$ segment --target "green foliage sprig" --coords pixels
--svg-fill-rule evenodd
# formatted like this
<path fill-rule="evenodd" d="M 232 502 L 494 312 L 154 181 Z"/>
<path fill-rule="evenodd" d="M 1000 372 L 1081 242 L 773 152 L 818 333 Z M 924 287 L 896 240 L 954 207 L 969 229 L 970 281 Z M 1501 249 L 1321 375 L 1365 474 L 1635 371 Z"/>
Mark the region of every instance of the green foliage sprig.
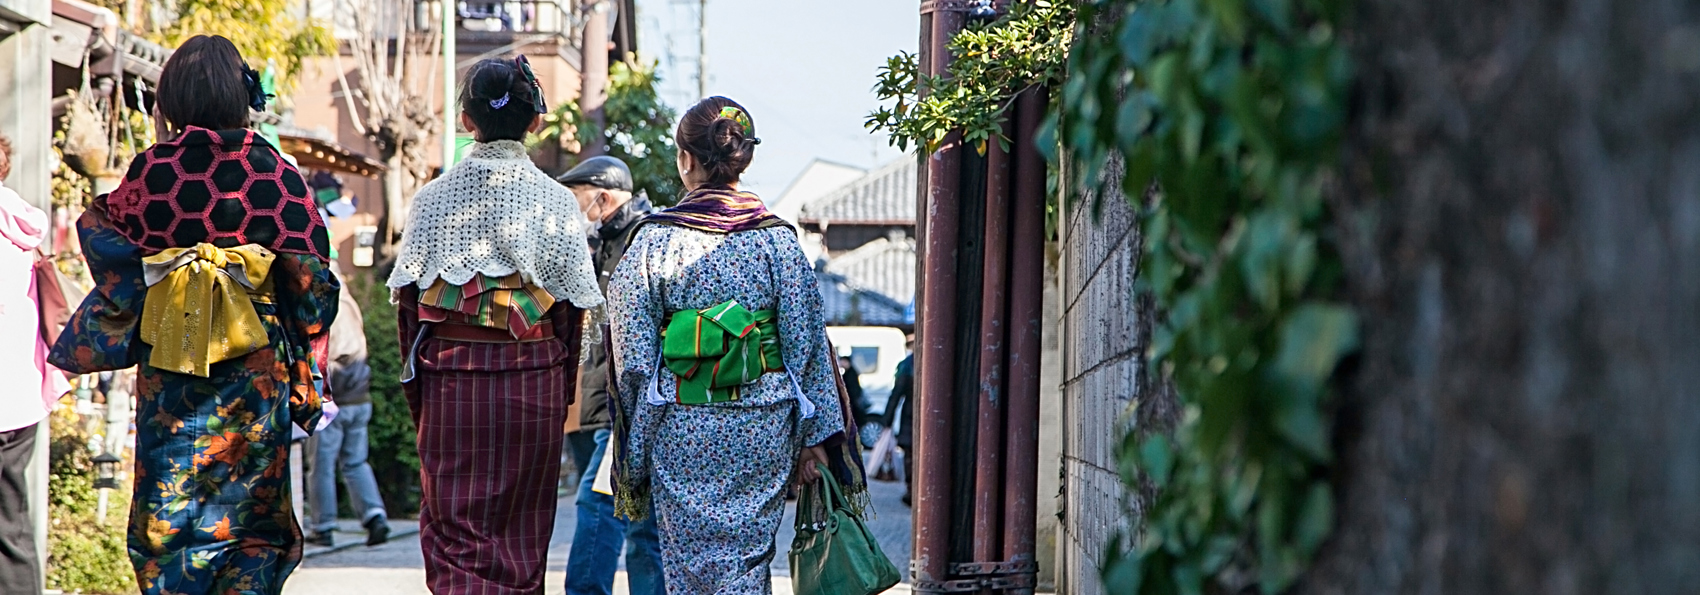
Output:
<path fill-rule="evenodd" d="M 874 131 L 887 133 L 891 144 L 906 152 L 912 144 L 932 152 L 951 130 L 962 130 L 964 141 L 984 152 L 987 142 L 996 139 L 1008 149 L 1002 130 L 1013 96 L 1029 86 L 1050 84 L 1060 80 L 1073 37 L 1075 12 L 1072 1 L 1040 1 L 1016 3 L 1007 16 L 986 24 L 972 24 L 954 37 L 948 47 L 956 57 L 945 76 L 922 76 L 915 55 L 905 52 L 891 57 L 880 71 L 875 90 L 881 102 L 891 102 L 870 114 L 865 126 Z"/>
<path fill-rule="evenodd" d="M 1153 293 L 1161 316 L 1148 353 L 1153 367 L 1171 379 L 1184 409 L 1173 436 L 1134 431 L 1125 436 L 1118 453 L 1121 475 L 1132 491 L 1147 481 L 1157 489 L 1138 535 L 1119 535 L 1108 547 L 1103 580 L 1113 593 L 1278 593 L 1295 582 L 1332 529 L 1334 506 L 1328 475 L 1331 458 L 1328 382 L 1341 358 L 1356 349 L 1358 322 L 1353 310 L 1333 299 L 1340 266 L 1328 235 L 1322 193 L 1335 165 L 1351 69 L 1337 34 L 1345 0 L 1092 0 L 1081 7 L 1082 39 L 1071 54 L 1055 137 L 1080 163 L 1078 184 L 1098 184 L 1104 167 L 1118 159 L 1125 167 L 1122 190 L 1139 208 L 1143 243 L 1137 288 Z"/>
<path fill-rule="evenodd" d="M 672 205 L 683 193 L 682 182 L 678 179 L 673 131 L 677 114 L 660 99 L 657 87 L 659 80 L 654 62 L 647 65 L 621 62 L 610 65 L 608 97 L 604 105 L 605 129 L 598 131 L 583 115 L 575 102 L 563 103 L 555 112 L 545 116 L 545 126 L 536 137 L 541 141 L 557 141 L 571 139 L 581 143 L 600 142 L 606 154 L 621 159 L 632 170 L 635 192 L 643 190 L 656 205 Z"/>

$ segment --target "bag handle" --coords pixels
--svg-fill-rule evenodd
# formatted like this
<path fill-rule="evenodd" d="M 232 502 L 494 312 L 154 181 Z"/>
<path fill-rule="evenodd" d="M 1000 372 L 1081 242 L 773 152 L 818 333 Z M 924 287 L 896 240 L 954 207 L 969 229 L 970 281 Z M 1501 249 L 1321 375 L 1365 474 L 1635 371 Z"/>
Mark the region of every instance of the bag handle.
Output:
<path fill-rule="evenodd" d="M 818 531 L 822 525 L 836 523 L 835 511 L 848 508 L 848 503 L 836 478 L 824 464 L 815 463 L 821 477 L 819 481 L 807 483 L 800 490 L 794 526 L 798 531 Z M 817 508 L 826 516 L 825 520 L 815 516 Z"/>

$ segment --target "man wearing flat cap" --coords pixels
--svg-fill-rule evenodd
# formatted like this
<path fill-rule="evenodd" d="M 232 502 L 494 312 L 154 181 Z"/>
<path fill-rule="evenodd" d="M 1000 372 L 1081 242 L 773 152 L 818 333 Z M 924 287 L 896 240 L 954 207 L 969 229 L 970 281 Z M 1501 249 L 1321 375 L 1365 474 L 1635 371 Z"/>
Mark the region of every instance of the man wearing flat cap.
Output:
<path fill-rule="evenodd" d="M 609 594 L 624 542 L 630 592 L 634 595 L 664 595 L 665 591 L 660 565 L 659 544 L 653 517 L 629 523 L 614 516 L 613 496 L 593 491 L 602 457 L 606 456 L 611 435 L 611 392 L 609 355 L 600 349 L 588 349 L 579 374 L 579 427 L 567 436 L 575 461 L 583 472 L 576 498 L 577 522 L 567 565 L 566 591 L 568 595 Z M 627 165 L 616 157 L 600 156 L 587 159 L 556 179 L 573 191 L 591 226 L 590 240 L 601 289 L 605 294 L 610 279 L 627 248 L 632 230 L 652 209 L 646 196 L 633 196 L 633 178 Z"/>

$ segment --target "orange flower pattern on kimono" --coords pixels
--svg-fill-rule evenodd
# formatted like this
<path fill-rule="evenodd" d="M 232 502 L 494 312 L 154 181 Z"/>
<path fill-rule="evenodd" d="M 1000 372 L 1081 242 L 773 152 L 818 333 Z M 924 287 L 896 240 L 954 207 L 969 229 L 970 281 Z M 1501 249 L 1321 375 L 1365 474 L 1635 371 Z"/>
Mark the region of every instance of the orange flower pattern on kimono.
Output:
<path fill-rule="evenodd" d="M 140 264 L 146 252 L 107 225 L 101 200 L 79 222 L 83 252 L 100 287 L 83 302 L 52 351 L 50 361 L 67 371 L 86 373 L 139 366 L 136 412 L 138 440 L 128 547 L 143 594 L 192 593 L 276 594 L 301 557 L 301 533 L 293 514 L 287 470 L 292 420 L 311 430 L 319 417 L 319 360 L 313 348 L 322 342 L 338 306 L 339 285 L 324 262 L 312 256 L 280 253 L 271 274 L 277 291 L 271 304 L 255 303 L 271 345 L 244 357 L 211 365 L 209 377 L 201 378 L 158 370 L 147 364 L 152 348 L 138 339 L 137 330 L 146 290 Z"/>

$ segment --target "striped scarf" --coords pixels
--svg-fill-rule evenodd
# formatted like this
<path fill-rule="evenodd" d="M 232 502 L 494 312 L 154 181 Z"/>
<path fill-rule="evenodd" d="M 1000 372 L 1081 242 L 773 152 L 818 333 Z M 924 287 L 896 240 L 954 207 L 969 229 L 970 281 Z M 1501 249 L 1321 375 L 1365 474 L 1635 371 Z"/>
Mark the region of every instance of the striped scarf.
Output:
<path fill-rule="evenodd" d="M 642 223 L 656 223 L 722 234 L 781 226 L 790 227 L 790 224 L 769 212 L 760 198 L 753 193 L 737 191 L 725 186 L 703 186 L 686 194 L 678 205 L 650 215 Z"/>

